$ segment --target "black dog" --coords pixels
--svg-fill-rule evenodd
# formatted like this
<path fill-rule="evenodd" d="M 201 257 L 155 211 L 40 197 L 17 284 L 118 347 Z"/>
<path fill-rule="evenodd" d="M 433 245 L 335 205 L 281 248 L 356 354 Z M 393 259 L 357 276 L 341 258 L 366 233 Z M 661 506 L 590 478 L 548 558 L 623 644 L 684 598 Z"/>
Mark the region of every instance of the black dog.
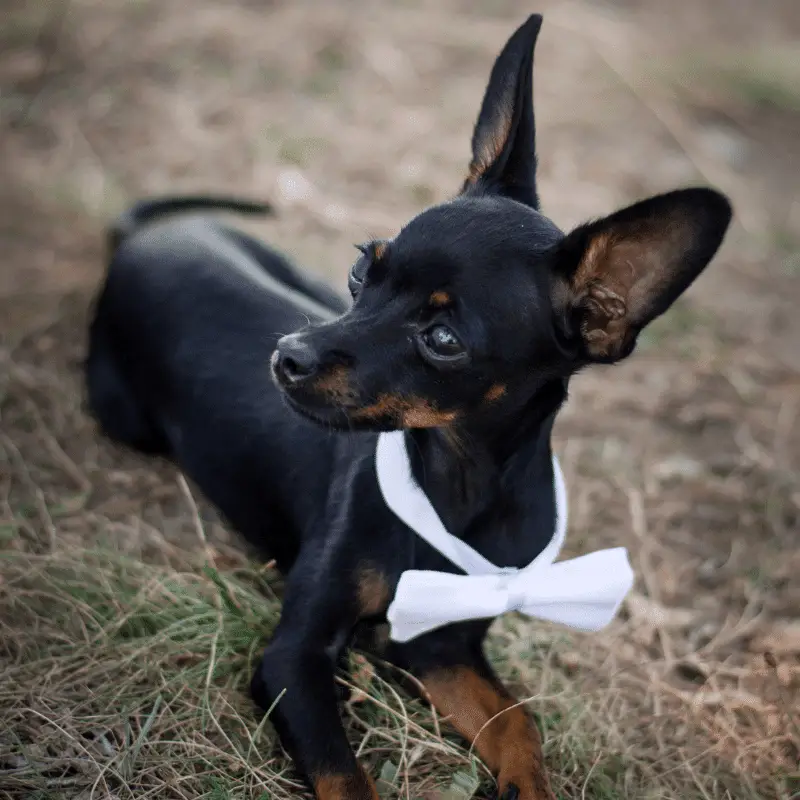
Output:
<path fill-rule="evenodd" d="M 403 643 L 386 637 L 386 613 L 402 573 L 409 569 L 459 572 L 452 563 L 405 525 L 386 505 L 375 476 L 377 432 L 403 429 L 414 475 L 448 530 L 498 565 L 520 567 L 529 564 L 551 539 L 555 521 L 550 436 L 571 375 L 588 364 L 616 362 L 632 353 L 640 330 L 670 306 L 712 259 L 731 221 L 727 199 L 709 189 L 689 189 L 656 196 L 565 234 L 538 210 L 532 93 L 532 52 L 542 19 L 533 15 L 510 39 L 494 66 L 473 136 L 473 158 L 460 195 L 415 217 L 393 240 L 366 244 L 350 273 L 351 308 L 250 237 L 207 220 L 155 222 L 172 203 L 143 204 L 122 226 L 92 326 L 87 379 L 91 409 L 108 435 L 142 451 L 171 458 L 197 483 L 240 532 L 272 558 L 288 576 L 281 622 L 252 681 L 253 697 L 265 709 L 284 691 L 271 719 L 320 799 L 377 798 L 373 781 L 356 761 L 340 721 L 333 673 L 356 631 L 367 631 L 382 656 L 418 677 L 432 702 L 477 749 L 498 780 L 503 798 L 552 799 L 536 727 L 496 679 L 481 650 L 491 618 L 450 624 Z M 223 202 L 219 205 L 263 211 L 258 205 Z"/>

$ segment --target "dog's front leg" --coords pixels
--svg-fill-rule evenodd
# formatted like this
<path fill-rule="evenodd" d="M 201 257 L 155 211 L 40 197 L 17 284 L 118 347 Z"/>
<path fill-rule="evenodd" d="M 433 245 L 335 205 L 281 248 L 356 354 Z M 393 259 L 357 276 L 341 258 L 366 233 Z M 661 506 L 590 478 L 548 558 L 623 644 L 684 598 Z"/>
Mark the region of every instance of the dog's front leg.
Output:
<path fill-rule="evenodd" d="M 320 553 L 310 552 L 301 554 L 287 581 L 281 620 L 252 679 L 251 690 L 255 702 L 265 710 L 274 705 L 270 718 L 281 740 L 313 787 L 319 800 L 379 800 L 375 784 L 356 760 L 340 717 L 335 682 L 335 669 L 349 638 L 356 612 L 344 581 L 325 577 Z"/>
<path fill-rule="evenodd" d="M 334 679 L 335 666 L 328 653 L 318 648 L 299 647 L 297 643 L 277 637 L 266 649 L 252 682 L 253 698 L 263 708 L 268 708 L 277 700 L 270 718 L 282 741 L 314 788 L 319 800 L 377 800 L 378 796 L 373 782 L 358 763 L 348 742 L 339 714 Z"/>
<path fill-rule="evenodd" d="M 479 645 L 468 648 L 456 639 L 451 642 L 437 642 L 434 658 L 425 657 L 423 668 L 412 669 L 420 679 L 432 704 L 473 746 L 497 779 L 501 800 L 555 800 L 543 761 L 541 737 L 535 723 L 528 715 L 522 706 L 518 705 L 495 675 L 480 651 Z M 405 647 L 413 651 L 413 642 Z M 441 636 L 434 633 L 430 637 Z"/>

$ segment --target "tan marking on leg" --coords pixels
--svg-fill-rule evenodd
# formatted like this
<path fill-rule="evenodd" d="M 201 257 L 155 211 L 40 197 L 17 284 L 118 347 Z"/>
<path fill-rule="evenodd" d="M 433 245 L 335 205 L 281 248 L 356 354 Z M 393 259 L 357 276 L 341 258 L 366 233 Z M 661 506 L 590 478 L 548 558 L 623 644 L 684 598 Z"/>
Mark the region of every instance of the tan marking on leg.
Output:
<path fill-rule="evenodd" d="M 501 796 L 511 783 L 519 788 L 519 800 L 555 800 L 543 762 L 541 738 L 537 728 L 521 706 L 514 706 L 514 700 L 503 691 L 468 667 L 455 668 L 437 671 L 424 677 L 422 682 L 433 704 L 470 743 L 474 742 L 475 748 L 497 779 Z"/>
<path fill-rule="evenodd" d="M 366 617 L 375 615 L 383 611 L 388 607 L 390 599 L 390 588 L 385 575 L 372 564 L 366 563 L 360 565 L 357 571 L 358 602 L 361 615 Z"/>
<path fill-rule="evenodd" d="M 334 774 L 321 775 L 314 778 L 313 783 L 318 800 L 380 800 L 374 781 L 359 767 L 358 773 L 350 775 Z"/>

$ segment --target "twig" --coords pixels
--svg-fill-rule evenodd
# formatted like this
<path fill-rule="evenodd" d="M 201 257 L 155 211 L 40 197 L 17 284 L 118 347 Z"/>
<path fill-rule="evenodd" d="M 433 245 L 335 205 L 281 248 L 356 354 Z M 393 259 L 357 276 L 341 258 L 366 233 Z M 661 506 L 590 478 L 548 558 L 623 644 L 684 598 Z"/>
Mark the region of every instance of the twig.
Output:
<path fill-rule="evenodd" d="M 208 543 L 199 509 L 184 475 L 178 472 L 177 478 L 178 484 L 191 509 L 192 517 L 195 529 L 207 558 L 212 567 L 216 568 L 215 555 L 214 550 Z"/>
<path fill-rule="evenodd" d="M 26 462 L 20 451 L 6 434 L 0 432 L 0 438 L 4 447 L 11 455 L 26 485 L 33 495 L 39 518 L 48 536 L 50 553 L 55 550 L 57 534 L 52 518 L 49 512 L 43 492 L 36 484 L 31 475 Z"/>
<path fill-rule="evenodd" d="M 795 735 L 798 748 L 800 748 L 800 725 L 797 714 L 792 714 L 790 710 L 794 705 L 778 675 L 778 663 L 773 653 L 768 651 L 764 653 L 764 661 L 770 669 L 770 673 L 774 680 L 781 700 L 781 704 L 789 725 L 793 730 Z"/>
<path fill-rule="evenodd" d="M 764 610 L 760 607 L 760 596 L 754 591 L 737 622 L 731 627 L 724 625 L 710 641 L 697 650 L 697 655 L 708 655 L 716 649 L 742 638 L 758 627 Z"/>
<path fill-rule="evenodd" d="M 381 701 L 377 698 L 369 694 L 365 694 L 364 701 L 369 703 L 385 711 L 394 717 L 398 716 L 397 711 Z M 414 731 L 425 739 L 430 735 L 421 725 L 409 719 L 408 724 L 409 729 Z M 436 745 L 441 751 L 454 755 L 459 755 L 459 750 L 443 740 Z M 336 676 L 336 682 L 344 686 L 352 691 L 362 691 L 360 688 L 340 676 Z M 350 712 L 354 718 L 361 722 L 360 718 L 355 715 L 351 707 Z M 376 728 L 375 733 L 381 733 Z"/>
<path fill-rule="evenodd" d="M 91 482 L 66 453 L 45 424 L 39 409 L 33 401 L 26 399 L 26 408 L 36 421 L 40 431 L 51 453 L 83 494 L 88 494 L 91 490 L 92 486 Z"/>
<path fill-rule="evenodd" d="M 650 548 L 646 528 L 646 518 L 642 494 L 638 489 L 627 489 L 632 528 L 640 542 L 640 554 L 639 558 L 641 571 L 648 594 L 653 601 L 663 606 L 649 559 Z M 664 657 L 668 664 L 672 664 L 675 660 L 674 649 L 670 638 L 663 625 L 657 624 L 656 628 Z"/>
<path fill-rule="evenodd" d="M 38 717 L 58 730 L 75 747 L 81 750 L 92 764 L 99 768 L 100 765 L 89 749 L 82 744 L 76 737 L 72 736 L 60 725 L 54 720 L 49 718 L 34 708 L 29 708 L 28 712 Z M 111 790 L 106 781 L 104 776 L 106 771 L 110 772 L 121 784 L 125 784 L 123 777 L 117 770 L 100 770 L 100 776 L 104 785 L 105 790 L 110 796 Z"/>
<path fill-rule="evenodd" d="M 415 685 L 420 695 L 429 705 L 431 712 L 434 731 L 437 738 L 442 742 L 442 735 L 438 713 L 427 690 L 422 682 L 412 674 L 391 663 L 381 659 L 372 659 L 377 663 L 379 663 L 386 668 L 395 671 L 411 683 Z"/>

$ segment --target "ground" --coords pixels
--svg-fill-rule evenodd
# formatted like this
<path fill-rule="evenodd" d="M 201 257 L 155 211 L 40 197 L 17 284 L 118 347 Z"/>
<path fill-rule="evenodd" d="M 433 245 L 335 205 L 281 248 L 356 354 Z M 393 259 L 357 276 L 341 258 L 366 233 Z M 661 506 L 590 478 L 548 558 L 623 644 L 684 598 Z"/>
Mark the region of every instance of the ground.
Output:
<path fill-rule="evenodd" d="M 244 692 L 250 667 L 278 614 L 279 583 L 269 567 L 257 566 L 174 468 L 144 461 L 103 441 L 83 412 L 80 377 L 88 302 L 103 273 L 103 225 L 131 199 L 147 193 L 219 189 L 272 199 L 280 215 L 250 228 L 342 287 L 354 242 L 393 232 L 419 209 L 454 192 L 465 171 L 470 130 L 493 57 L 525 13 L 544 11 L 535 78 L 541 194 L 545 210 L 564 228 L 645 195 L 684 184 L 711 183 L 732 196 L 737 220 L 713 266 L 647 335 L 630 363 L 580 375 L 555 434 L 571 494 L 570 551 L 621 543 L 630 549 L 638 583 L 617 621 L 601 635 L 583 636 L 515 617 L 496 623 L 489 645 L 492 658 L 541 722 L 553 781 L 561 798 L 790 798 L 800 793 L 800 480 L 800 183 L 800 11 L 795 0 L 762 0 L 757 8 L 732 0 L 660 3 L 655 0 L 542 0 L 535 6 L 512 0 L 345 0 L 227 0 L 5 0 L 0 15 L 0 723 L 0 798 L 288 798 L 304 792 L 265 721 L 258 722 Z M 344 711 L 353 742 L 390 799 L 484 797 L 493 787 L 480 763 L 429 711 L 355 657 L 347 681 L 359 689 Z"/>

